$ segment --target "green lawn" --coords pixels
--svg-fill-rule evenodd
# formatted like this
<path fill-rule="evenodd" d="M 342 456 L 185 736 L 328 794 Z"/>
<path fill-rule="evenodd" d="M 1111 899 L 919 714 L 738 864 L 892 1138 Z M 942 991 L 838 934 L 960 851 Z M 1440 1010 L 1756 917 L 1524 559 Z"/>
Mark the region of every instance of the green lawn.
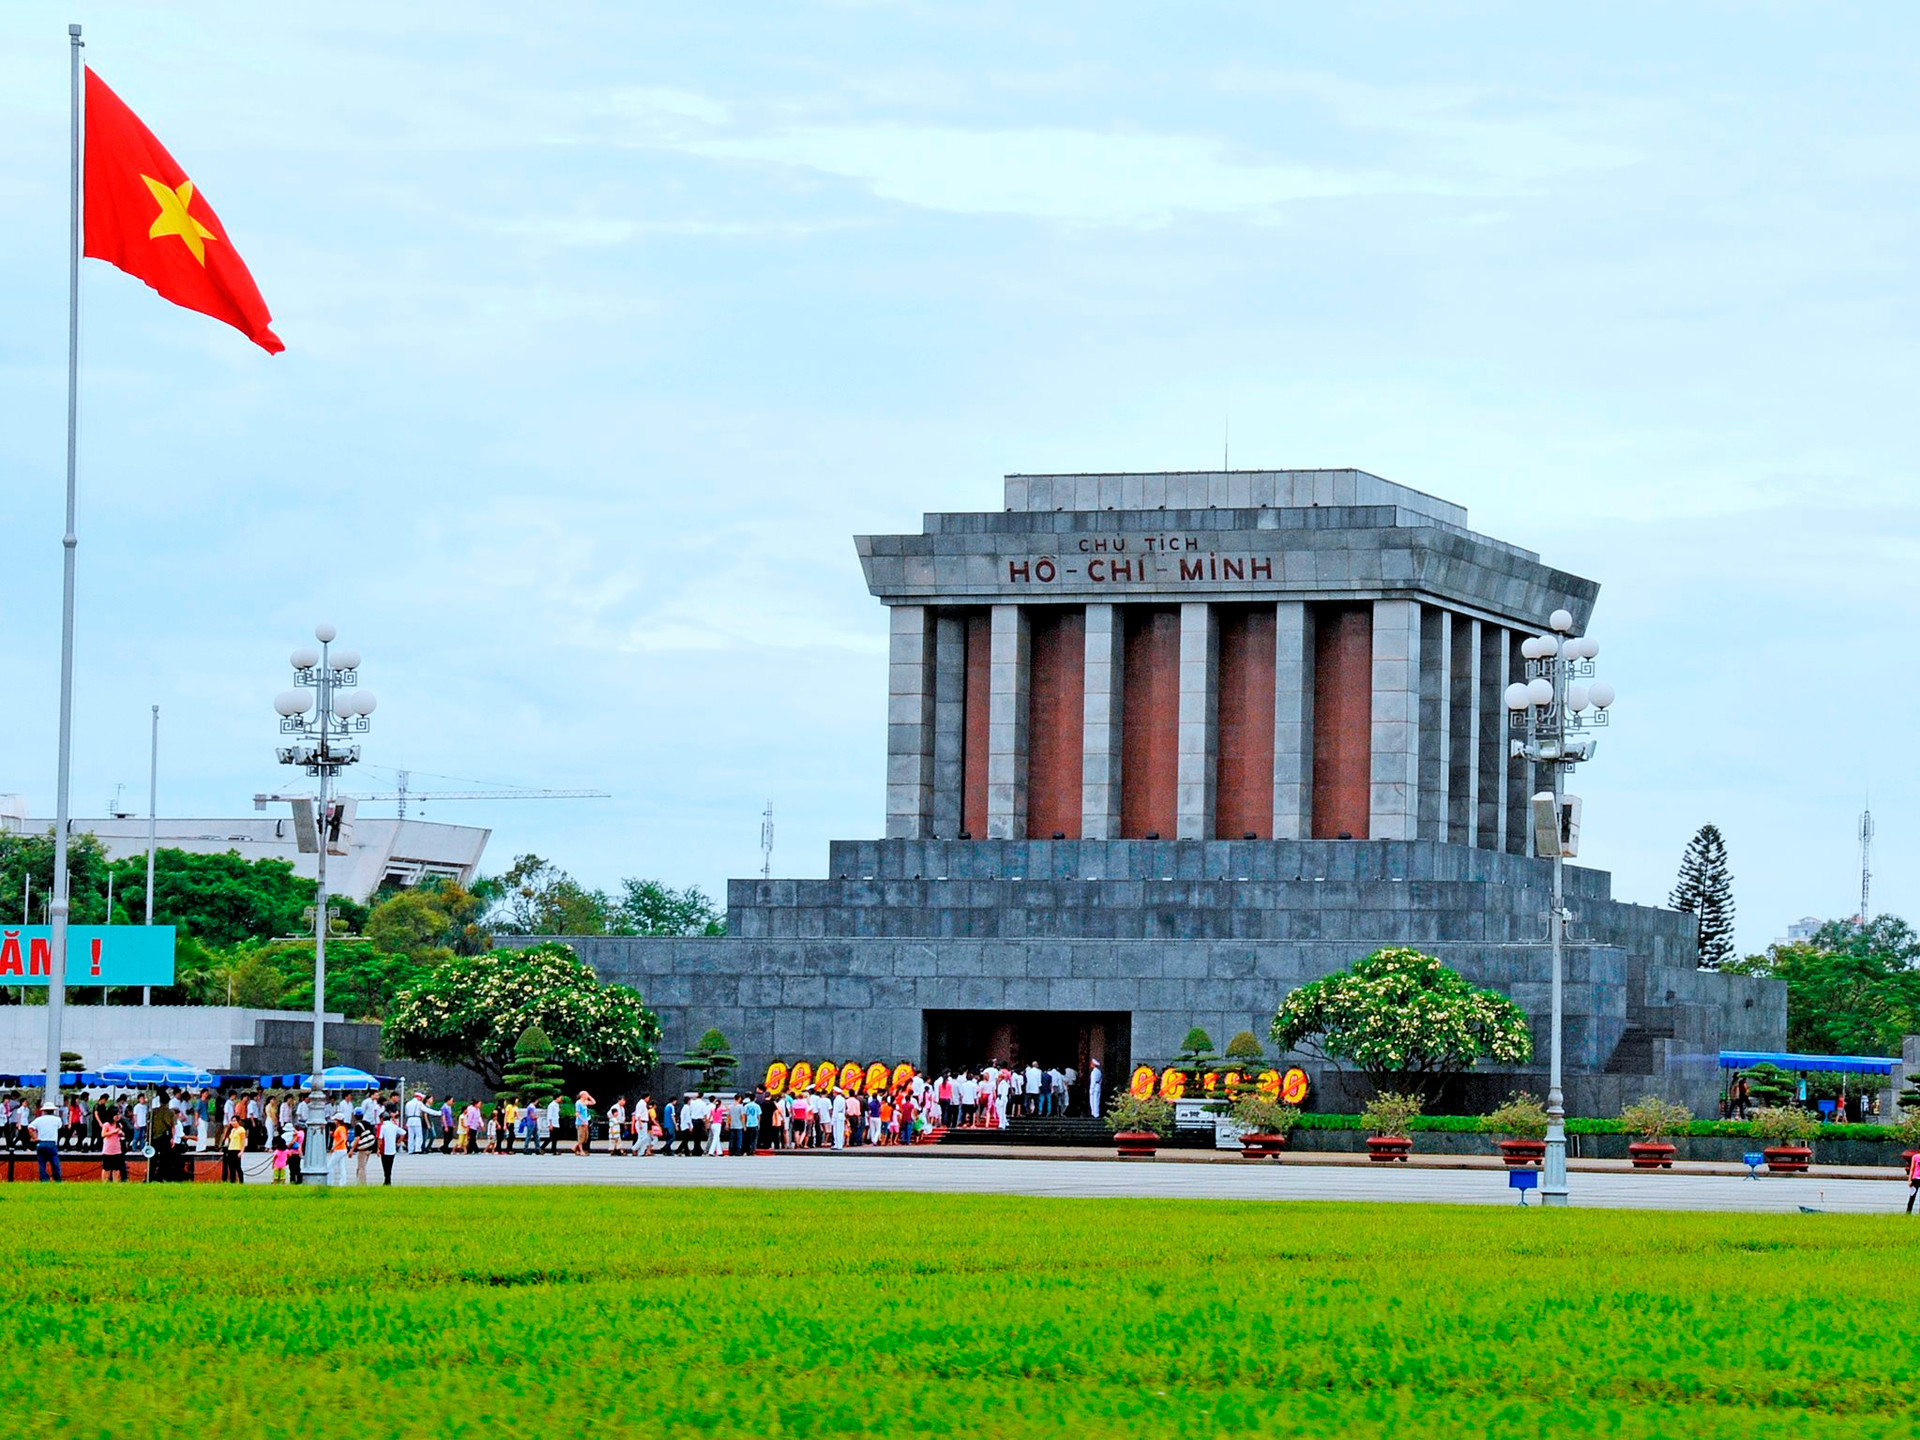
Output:
<path fill-rule="evenodd" d="M 0 1200 L 11 1252 L 0 1283 L 0 1435 L 263 1437 L 268 1436 L 549 1436 L 1247 1436 L 1738 1437 L 1907 1435 L 1916 1426 L 1920 1221 L 1898 1216 L 1743 1216 L 1539 1210 L 572 1188 L 324 1193 L 193 1187 L 9 1187 Z"/>

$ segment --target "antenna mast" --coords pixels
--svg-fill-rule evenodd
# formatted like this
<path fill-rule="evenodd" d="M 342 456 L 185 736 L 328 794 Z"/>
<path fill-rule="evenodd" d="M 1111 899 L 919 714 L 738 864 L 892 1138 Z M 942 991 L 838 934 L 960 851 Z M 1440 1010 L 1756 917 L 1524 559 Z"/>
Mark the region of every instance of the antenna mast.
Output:
<path fill-rule="evenodd" d="M 1870 923 L 1870 887 L 1871 881 L 1870 854 L 1874 828 L 1870 807 L 1862 811 L 1859 824 L 1859 839 L 1861 858 L 1861 879 L 1860 922 L 1863 927 Z"/>
<path fill-rule="evenodd" d="M 761 830 L 761 847 L 763 854 L 762 878 L 771 879 L 771 857 L 774 840 L 773 806 L 769 798 L 764 812 Z"/>

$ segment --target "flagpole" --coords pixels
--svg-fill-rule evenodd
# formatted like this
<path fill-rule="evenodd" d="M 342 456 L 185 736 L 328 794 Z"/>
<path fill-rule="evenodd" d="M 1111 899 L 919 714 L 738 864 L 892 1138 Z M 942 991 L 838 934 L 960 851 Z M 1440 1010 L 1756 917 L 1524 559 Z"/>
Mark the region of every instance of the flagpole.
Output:
<path fill-rule="evenodd" d="M 79 269 L 82 245 L 82 28 L 70 23 L 71 133 L 69 347 L 62 633 L 56 811 L 52 901 L 50 906 L 51 946 L 47 1029 L 48 1053 L 42 1102 L 59 1105 L 70 891 L 68 868 L 75 592 L 77 441 L 77 363 L 79 316 Z"/>

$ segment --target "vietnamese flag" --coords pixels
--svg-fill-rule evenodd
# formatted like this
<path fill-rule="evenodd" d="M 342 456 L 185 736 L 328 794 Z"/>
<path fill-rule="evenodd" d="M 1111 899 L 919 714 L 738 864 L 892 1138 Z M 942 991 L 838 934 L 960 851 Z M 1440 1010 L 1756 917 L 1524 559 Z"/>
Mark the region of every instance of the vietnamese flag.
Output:
<path fill-rule="evenodd" d="M 269 327 L 271 316 L 245 264 L 231 246 L 221 222 L 188 176 L 134 113 L 89 67 L 85 76 L 84 205 L 84 255 L 106 261 L 141 280 L 169 301 L 229 323 L 272 354 L 286 348 Z"/>

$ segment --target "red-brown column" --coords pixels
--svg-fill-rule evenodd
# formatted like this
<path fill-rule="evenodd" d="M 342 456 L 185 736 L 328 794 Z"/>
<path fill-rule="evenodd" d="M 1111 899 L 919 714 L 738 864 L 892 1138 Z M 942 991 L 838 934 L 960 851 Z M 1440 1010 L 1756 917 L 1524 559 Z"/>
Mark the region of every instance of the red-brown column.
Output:
<path fill-rule="evenodd" d="M 1217 700 L 1216 837 L 1236 840 L 1250 833 L 1261 839 L 1272 838 L 1275 737 L 1275 613 L 1272 606 L 1222 609 L 1220 614 Z"/>
<path fill-rule="evenodd" d="M 990 614 L 982 609 L 966 615 L 963 745 L 963 796 L 962 817 L 964 830 L 974 839 L 985 839 L 987 832 L 987 782 L 989 739 L 989 709 L 991 634 Z"/>
<path fill-rule="evenodd" d="M 1028 838 L 1048 839 L 1058 833 L 1076 839 L 1081 836 L 1085 681 L 1085 612 L 1081 607 L 1043 606 L 1029 610 L 1030 659 L 1028 741 Z"/>
<path fill-rule="evenodd" d="M 1180 622 L 1177 608 L 1128 606 L 1124 611 L 1121 837 L 1139 839 L 1152 832 L 1172 840 L 1177 828 Z"/>
<path fill-rule="evenodd" d="M 1317 606 L 1314 672 L 1312 838 L 1336 838 L 1343 833 L 1357 840 L 1369 837 L 1372 703 L 1372 618 L 1370 606 Z"/>

